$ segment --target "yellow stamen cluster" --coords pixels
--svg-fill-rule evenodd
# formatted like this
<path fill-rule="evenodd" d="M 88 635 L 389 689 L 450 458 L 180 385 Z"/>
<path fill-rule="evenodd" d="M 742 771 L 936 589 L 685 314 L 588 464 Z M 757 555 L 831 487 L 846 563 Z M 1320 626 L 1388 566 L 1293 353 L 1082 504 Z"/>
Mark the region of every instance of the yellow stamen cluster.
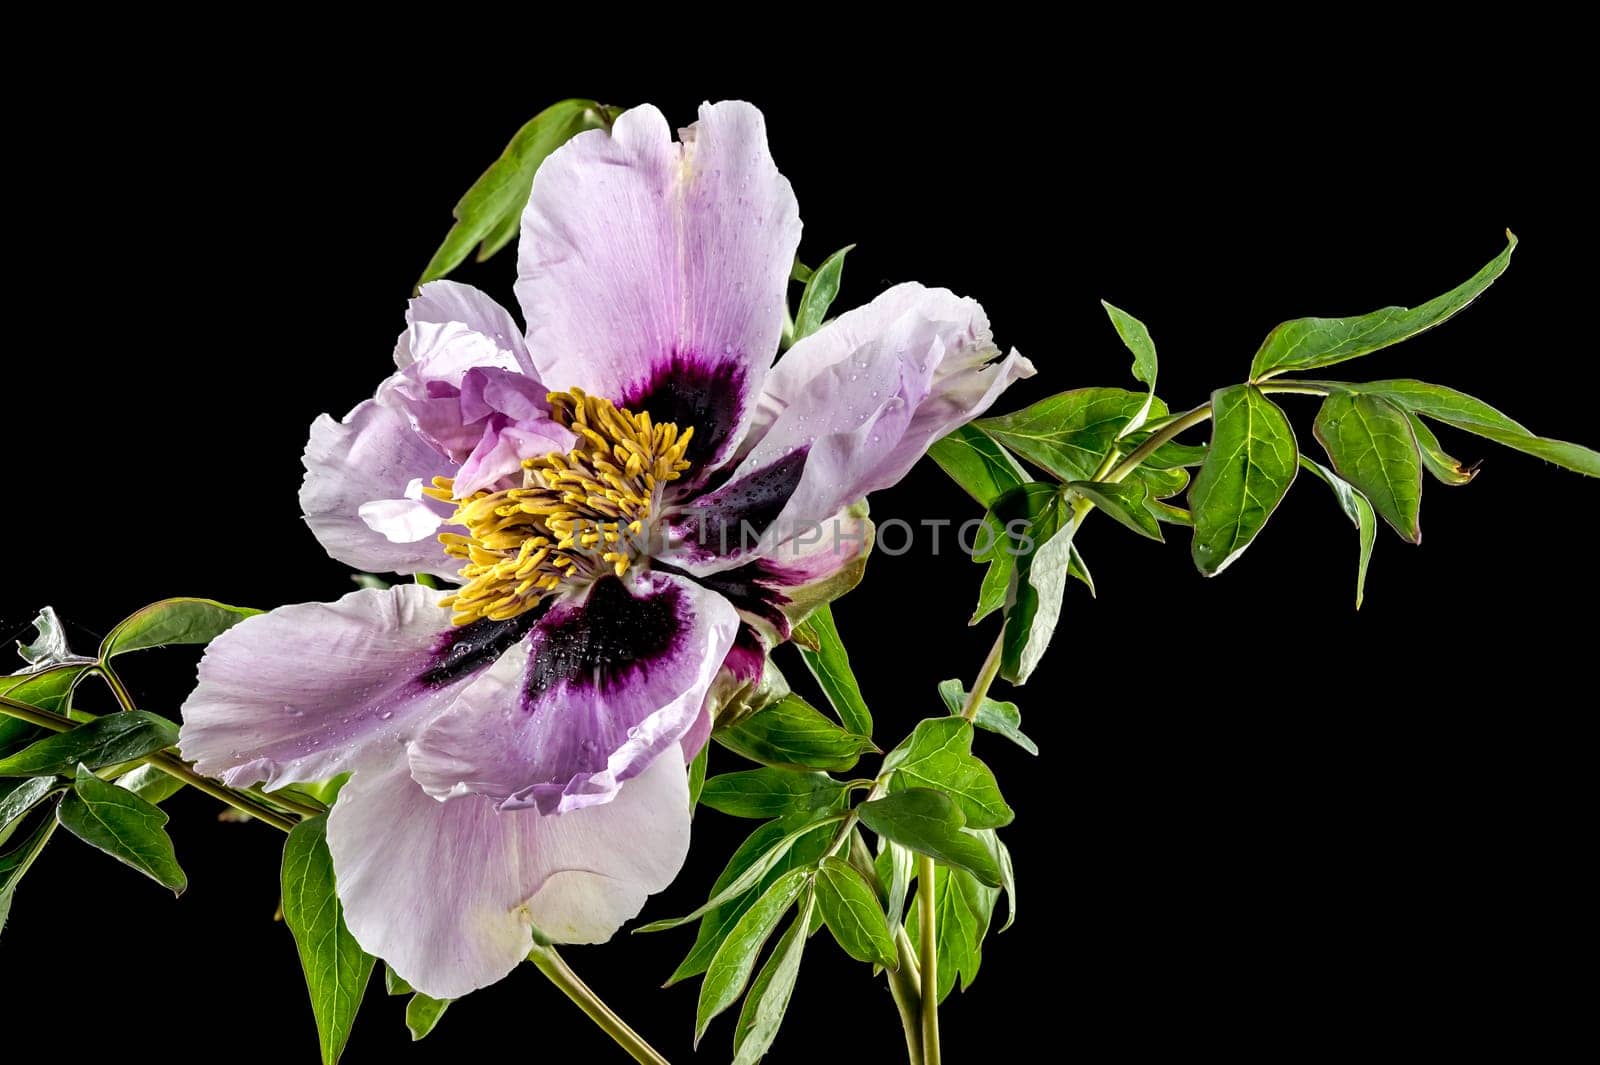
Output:
<path fill-rule="evenodd" d="M 572 451 L 522 460 L 524 486 L 495 492 L 480 491 L 465 499 L 455 498 L 452 479 L 439 476 L 424 493 L 457 506 L 450 523 L 465 526 L 467 534 L 446 533 L 439 536 L 448 554 L 466 561 L 459 573 L 465 586 L 440 602 L 453 609 L 453 624 L 461 625 L 484 618 L 500 622 L 521 614 L 567 581 L 591 579 L 609 571 L 621 577 L 634 561 L 661 486 L 680 477 L 691 466 L 684 456 L 694 428 L 679 429 L 674 423 L 653 424 L 647 412 L 636 414 L 575 388 L 548 394 L 553 419 L 579 437 Z"/>

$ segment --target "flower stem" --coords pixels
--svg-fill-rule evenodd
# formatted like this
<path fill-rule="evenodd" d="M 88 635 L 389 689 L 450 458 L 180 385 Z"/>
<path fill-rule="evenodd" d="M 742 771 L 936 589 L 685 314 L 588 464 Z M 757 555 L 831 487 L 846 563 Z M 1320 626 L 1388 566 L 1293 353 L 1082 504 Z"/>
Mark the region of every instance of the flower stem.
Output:
<path fill-rule="evenodd" d="M 1127 477 L 1146 459 L 1162 446 L 1186 430 L 1209 419 L 1212 415 L 1211 404 L 1207 402 L 1178 417 L 1153 434 L 1109 472 L 1102 480 L 1111 483 L 1118 483 Z"/>
<path fill-rule="evenodd" d="M 923 1055 L 923 1065 L 942 1065 L 939 1029 L 938 1000 L 937 919 L 935 909 L 935 862 L 930 856 L 918 855 L 918 907 L 921 962 L 920 966 L 923 990 L 921 1019 Z"/>
<path fill-rule="evenodd" d="M 569 967 L 552 946 L 536 945 L 529 956 L 529 960 L 615 1042 L 641 1065 L 671 1065 L 664 1057 L 656 1051 L 599 998 Z"/>
<path fill-rule="evenodd" d="M 256 802 L 196 773 L 177 758 L 163 751 L 159 751 L 146 756 L 142 761 L 251 816 L 285 832 L 292 830 L 297 823 Z M 56 732 L 67 732 L 79 726 L 72 720 L 0 695 L 0 714 L 16 718 Z"/>
<path fill-rule="evenodd" d="M 883 971 L 899 1013 L 906 1041 L 908 1065 L 924 1065 L 920 1022 L 921 994 L 916 958 L 902 927 L 896 924 L 894 931 L 898 966 Z M 860 832 L 851 831 L 849 861 L 863 876 L 878 894 L 881 903 L 886 895 L 877 874 L 872 854 Z"/>
<path fill-rule="evenodd" d="M 974 720 L 991 686 L 998 675 L 1002 661 L 1004 649 L 1004 628 L 1003 626 L 984 662 L 962 709 L 961 716 L 968 721 Z"/>

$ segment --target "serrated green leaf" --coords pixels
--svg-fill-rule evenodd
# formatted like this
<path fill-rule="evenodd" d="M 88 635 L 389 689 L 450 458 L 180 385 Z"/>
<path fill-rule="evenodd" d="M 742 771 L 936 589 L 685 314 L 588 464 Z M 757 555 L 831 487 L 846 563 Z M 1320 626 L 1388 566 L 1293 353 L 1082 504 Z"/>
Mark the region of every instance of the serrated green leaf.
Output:
<path fill-rule="evenodd" d="M 128 652 L 170 645 L 203 645 L 244 619 L 259 614 L 259 610 L 231 606 L 210 600 L 194 598 L 174 598 L 151 604 L 134 613 L 116 626 L 101 644 L 100 655 L 103 662 Z"/>
<path fill-rule="evenodd" d="M 1146 416 L 1154 419 L 1168 415 L 1166 404 L 1157 397 L 1116 388 L 1085 388 L 1057 394 L 1011 414 L 977 420 L 972 424 L 1016 454 L 1042 468 L 1061 481 L 1088 480 L 1094 477 L 1105 454 L 1116 444 L 1119 432 L 1149 404 Z"/>
<path fill-rule="evenodd" d="M 1467 468 L 1458 460 L 1449 455 L 1443 448 L 1436 436 L 1423 420 L 1414 413 L 1405 412 L 1414 434 L 1424 467 L 1435 479 L 1444 484 L 1454 486 L 1467 484 L 1476 477 L 1477 467 Z"/>
<path fill-rule="evenodd" d="M 1415 308 L 1391 306 L 1363 315 L 1345 318 L 1304 318 L 1285 322 L 1272 329 L 1254 357 L 1250 371 L 1254 383 L 1286 371 L 1311 369 L 1336 364 L 1398 343 L 1446 321 L 1482 293 L 1506 268 L 1518 239 L 1508 231 L 1506 248 L 1465 283 Z"/>
<path fill-rule="evenodd" d="M 779 878 L 736 923 L 713 957 L 702 982 L 697 1008 L 695 1040 L 697 1046 L 711 1020 L 738 999 L 750 977 L 761 949 L 775 927 L 813 877 L 811 869 L 794 869 Z"/>
<path fill-rule="evenodd" d="M 75 836 L 157 881 L 179 895 L 187 888 L 187 879 L 176 859 L 172 843 L 162 827 L 169 821 L 166 813 L 127 790 L 97 778 L 86 766 L 78 766 L 74 776 L 72 789 L 56 808 L 57 820 Z"/>
<path fill-rule="evenodd" d="M 934 443 L 928 453 L 929 457 L 959 486 L 983 506 L 988 507 L 1004 494 L 1032 480 L 1015 458 L 1003 447 L 971 423 L 957 429 Z"/>
<path fill-rule="evenodd" d="M 1020 730 L 1020 711 L 1014 702 L 998 701 L 985 696 L 972 723 L 978 727 L 1005 737 L 1032 755 L 1037 756 L 1039 752 L 1036 744 Z M 967 694 L 961 681 L 953 678 L 941 682 L 937 690 L 951 715 L 960 715 L 965 705 Z"/>
<path fill-rule="evenodd" d="M 892 768 L 891 792 L 926 787 L 951 797 L 962 811 L 966 825 L 975 828 L 995 828 L 1010 823 L 1015 814 L 1003 799 L 992 771 L 971 753 L 974 729 L 972 724 L 961 717 L 951 717 L 923 719 L 916 727 L 907 746 L 886 761 L 885 768 Z"/>
<path fill-rule="evenodd" d="M 808 835 L 821 825 L 840 821 L 843 815 L 832 815 L 822 820 L 805 822 L 799 828 L 786 831 L 765 852 L 751 857 L 750 862 L 722 887 L 715 889 L 710 899 L 700 907 L 683 917 L 655 921 L 635 929 L 635 933 L 650 933 L 674 928 L 702 917 L 755 887 L 778 863 L 802 837 Z"/>
<path fill-rule="evenodd" d="M 1136 533 L 1159 542 L 1165 542 L 1159 523 L 1147 506 L 1151 501 L 1148 490 L 1141 481 L 1135 479 L 1116 483 L 1088 481 L 1071 481 L 1066 486 L 1091 501 L 1110 517 Z"/>
<path fill-rule="evenodd" d="M 1134 357 L 1132 373 L 1135 378 L 1149 387 L 1147 401 L 1136 414 L 1131 417 L 1118 436 L 1123 437 L 1140 429 L 1147 419 L 1151 405 L 1154 401 L 1158 367 L 1156 349 L 1147 327 L 1140 320 L 1102 299 L 1102 304 L 1119 336 Z"/>
<path fill-rule="evenodd" d="M 1355 384 L 1345 382 L 1317 381 L 1306 384 L 1335 391 L 1381 396 L 1405 410 L 1455 427 L 1591 477 L 1600 477 L 1600 452 L 1575 443 L 1537 436 L 1528 429 L 1482 401 L 1457 390 L 1412 379 L 1392 379 Z"/>
<path fill-rule="evenodd" d="M 1356 593 L 1356 609 L 1363 605 L 1366 580 L 1376 536 L 1376 517 L 1372 506 L 1362 494 L 1332 471 L 1302 455 L 1299 460 L 1300 465 L 1328 484 L 1346 515 L 1356 527 L 1359 542 L 1358 573 Z"/>
<path fill-rule="evenodd" d="M 1336 394 L 1326 397 L 1314 424 L 1314 433 L 1331 459 L 1335 472 L 1365 496 L 1372 506 L 1403 538 L 1413 543 L 1421 542 L 1419 515 L 1422 486 L 1422 461 L 1407 413 L 1381 396 Z"/>
<path fill-rule="evenodd" d="M 819 329 L 825 320 L 827 312 L 838 293 L 842 277 L 842 267 L 845 256 L 856 245 L 849 245 L 832 254 L 810 274 L 805 283 L 805 289 L 795 315 L 793 338 L 795 343 Z"/>
<path fill-rule="evenodd" d="M 316 1023 L 323 1065 L 334 1065 L 342 1054 L 374 966 L 374 959 L 363 951 L 347 928 L 335 889 L 334 870 L 326 842 L 326 814 L 302 822 L 291 831 L 285 845 L 282 872 L 282 913 L 297 945 Z"/>
<path fill-rule="evenodd" d="M 578 132 L 609 126 L 613 113 L 593 100 L 567 99 L 549 106 L 520 128 L 497 160 L 475 181 L 452 211 L 456 220 L 422 274 L 418 286 L 447 275 L 467 258 L 475 244 L 481 246 L 484 259 L 516 233 L 515 225 L 527 203 L 537 169 L 548 156 Z"/>
<path fill-rule="evenodd" d="M 770 884 L 790 870 L 814 864 L 830 846 L 837 831 L 834 820 L 818 822 L 812 816 L 798 815 L 770 822 L 759 827 L 741 844 L 713 885 L 710 894 L 714 899 L 793 829 L 810 824 L 810 828 L 794 841 L 749 891 L 738 893 L 727 902 L 711 908 L 701 917 L 694 946 L 666 982 L 667 986 L 704 972 L 716 950 L 738 919 Z"/>
<path fill-rule="evenodd" d="M 1295 477 L 1298 450 L 1291 427 L 1281 410 L 1251 384 L 1217 389 L 1212 398 L 1214 428 L 1208 454 L 1188 495 L 1194 526 L 1191 554 L 1198 569 L 1206 576 L 1218 575 L 1248 547 L 1281 501 Z"/>
<path fill-rule="evenodd" d="M 984 883 L 997 887 L 1001 882 L 1001 872 L 988 850 L 970 835 L 962 831 L 965 821 L 960 808 L 951 798 L 937 791 L 919 788 L 902 791 L 861 805 L 857 809 L 861 822 L 874 832 L 945 864 L 969 869 Z"/>
<path fill-rule="evenodd" d="M 761 1059 L 775 1039 L 793 992 L 806 941 L 814 903 L 810 895 L 802 901 L 800 911 L 771 954 L 754 982 L 743 1007 L 736 1028 L 734 1065 L 753 1065 Z"/>
<path fill-rule="evenodd" d="M 843 950 L 856 960 L 894 969 L 898 963 L 892 936 L 876 894 L 859 872 L 838 857 L 828 856 L 823 859 L 815 879 L 817 904 L 827 926 Z"/>
<path fill-rule="evenodd" d="M 964 870 L 939 867 L 935 873 L 935 908 L 939 978 L 937 990 L 939 1002 L 943 1002 L 959 980 L 963 989 L 969 987 L 979 971 L 982 943 L 987 933 L 998 891 L 994 888 L 983 886 Z M 913 947 L 920 951 L 920 917 L 921 895 L 919 891 L 906 925 Z"/>
<path fill-rule="evenodd" d="M 870 738 L 873 727 L 872 717 L 864 701 L 829 606 L 824 604 L 815 609 L 798 627 L 802 632 L 801 656 L 846 729 L 855 734 Z"/>
<path fill-rule="evenodd" d="M 52 792 L 62 786 L 61 782 L 52 777 L 45 776 L 13 781 L 0 781 L 0 847 L 7 842 L 28 813 Z"/>
<path fill-rule="evenodd" d="M 413 1041 L 421 1040 L 430 1034 L 452 1001 L 445 999 L 435 999 L 421 993 L 414 993 L 406 1008 L 406 1022 Z"/>
<path fill-rule="evenodd" d="M 767 766 L 838 771 L 852 769 L 863 752 L 875 749 L 870 739 L 841 728 L 797 695 L 791 694 L 772 703 L 729 728 L 717 731 L 714 736 L 722 745 L 747 758 Z"/>
<path fill-rule="evenodd" d="M 731 816 L 762 818 L 775 818 L 798 811 L 809 812 L 834 807 L 841 797 L 844 786 L 824 773 L 763 768 L 720 775 L 707 781 L 701 799 L 703 804 Z"/>
<path fill-rule="evenodd" d="M 66 732 L 51 735 L 0 761 L 0 777 L 52 775 L 71 775 L 80 762 L 94 769 L 130 761 L 178 742 L 178 728 L 173 723 L 157 715 L 141 711 L 128 711 L 101 717 Z"/>
<path fill-rule="evenodd" d="M 148 802 L 158 805 L 175 794 L 185 786 L 184 781 L 152 765 L 141 765 L 121 775 L 116 781 L 117 785 L 126 789 Z"/>
<path fill-rule="evenodd" d="M 0 853 L 0 932 L 5 927 L 18 885 L 41 853 L 58 825 L 54 818 L 47 818 L 38 824 L 34 830 L 19 846 L 8 852 Z"/>

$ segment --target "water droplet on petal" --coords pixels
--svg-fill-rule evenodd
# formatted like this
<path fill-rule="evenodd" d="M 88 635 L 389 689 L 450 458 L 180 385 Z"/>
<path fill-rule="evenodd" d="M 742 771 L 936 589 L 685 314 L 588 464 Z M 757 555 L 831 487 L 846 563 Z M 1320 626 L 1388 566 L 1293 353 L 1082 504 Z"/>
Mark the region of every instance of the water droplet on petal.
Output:
<path fill-rule="evenodd" d="M 386 721 L 391 720 L 394 716 L 393 711 L 386 710 L 379 714 L 380 719 Z"/>

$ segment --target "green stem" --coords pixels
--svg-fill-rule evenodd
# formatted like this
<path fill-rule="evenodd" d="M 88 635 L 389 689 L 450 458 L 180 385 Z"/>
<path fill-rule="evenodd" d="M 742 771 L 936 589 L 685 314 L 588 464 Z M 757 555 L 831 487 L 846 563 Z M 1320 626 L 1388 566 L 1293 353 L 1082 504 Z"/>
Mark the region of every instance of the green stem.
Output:
<path fill-rule="evenodd" d="M 656 1051 L 599 998 L 569 967 L 552 946 L 535 945 L 528 959 L 615 1042 L 641 1065 L 671 1065 L 664 1057 Z"/>
<path fill-rule="evenodd" d="M 885 969 L 885 975 L 901 1021 L 906 1041 L 908 1065 L 923 1065 L 920 1019 L 921 993 L 916 959 L 902 928 L 896 924 L 895 937 L 898 968 Z M 882 904 L 886 897 L 870 850 L 859 832 L 851 831 L 849 861 L 872 885 Z"/>
<path fill-rule="evenodd" d="M 918 855 L 918 905 L 921 977 L 923 989 L 921 1018 L 923 1065 L 943 1065 L 940 1043 L 938 1009 L 937 919 L 935 909 L 935 862 L 930 856 Z"/>
<path fill-rule="evenodd" d="M 107 662 L 103 662 L 99 665 L 91 668 L 88 672 L 98 674 L 107 684 L 123 711 L 131 711 L 135 709 L 134 703 L 130 691 Z"/>
<path fill-rule="evenodd" d="M 256 802 L 196 773 L 178 759 L 163 751 L 145 756 L 142 761 L 251 816 L 285 832 L 292 830 L 297 823 Z M 72 720 L 0 695 L 0 713 L 58 732 L 67 732 L 79 726 Z"/>
<path fill-rule="evenodd" d="M 1004 647 L 1004 627 L 998 635 L 984 662 L 961 711 L 961 716 L 968 721 L 974 720 L 991 686 L 998 675 L 1002 662 Z"/>
<path fill-rule="evenodd" d="M 1102 480 L 1111 483 L 1118 483 L 1127 477 L 1159 448 L 1186 430 L 1211 418 L 1211 404 L 1207 402 L 1178 417 L 1153 434 L 1109 472 Z"/>

